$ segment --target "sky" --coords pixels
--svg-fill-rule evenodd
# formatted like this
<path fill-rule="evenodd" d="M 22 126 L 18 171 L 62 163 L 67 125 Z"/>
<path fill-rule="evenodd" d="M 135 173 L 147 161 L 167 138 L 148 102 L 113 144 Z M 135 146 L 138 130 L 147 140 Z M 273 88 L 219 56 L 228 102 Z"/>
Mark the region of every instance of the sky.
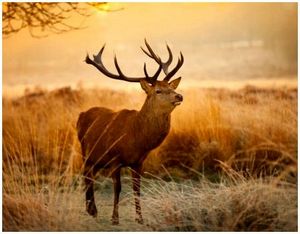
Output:
<path fill-rule="evenodd" d="M 233 3 L 109 3 L 110 12 L 93 10 L 93 15 L 87 19 L 74 15 L 69 22 L 76 25 L 84 25 L 84 29 L 73 31 L 58 35 L 52 34 L 44 38 L 32 38 L 26 29 L 8 38 L 3 39 L 3 94 L 10 95 L 21 92 L 26 87 L 32 87 L 36 86 L 52 88 L 68 85 L 75 87 L 79 84 L 85 87 L 134 88 L 139 87 L 138 85 L 112 80 L 102 75 L 94 68 L 82 62 L 87 54 L 96 54 L 105 42 L 106 46 L 103 57 L 104 63 L 111 71 L 115 71 L 113 64 L 113 57 L 116 53 L 123 72 L 130 76 L 138 76 L 143 75 L 143 65 L 146 61 L 150 73 L 156 70 L 157 65 L 140 50 L 145 37 L 155 51 L 165 60 L 167 55 L 166 42 L 171 46 L 175 60 L 181 50 L 186 60 L 178 75 L 183 77 L 183 86 L 193 86 L 195 82 L 205 82 L 210 84 L 217 80 L 217 84 L 234 83 L 238 80 L 257 78 L 269 81 L 269 76 L 277 77 L 277 82 L 285 82 L 280 73 L 285 67 L 284 62 L 279 59 L 274 60 L 274 51 L 265 50 L 265 42 L 259 35 L 267 34 L 246 34 L 258 25 L 251 17 L 255 14 L 264 22 L 271 22 L 276 15 L 269 5 L 249 5 Z M 269 70 L 264 70 L 267 66 L 278 67 L 279 75 L 269 75 Z M 286 13 L 298 6 L 294 4 L 284 5 Z M 291 21 L 296 21 L 295 17 L 282 17 Z M 266 21 L 264 17 L 268 17 L 272 20 Z M 286 25 L 293 25 L 288 20 Z M 258 57 L 263 61 L 257 62 Z"/>

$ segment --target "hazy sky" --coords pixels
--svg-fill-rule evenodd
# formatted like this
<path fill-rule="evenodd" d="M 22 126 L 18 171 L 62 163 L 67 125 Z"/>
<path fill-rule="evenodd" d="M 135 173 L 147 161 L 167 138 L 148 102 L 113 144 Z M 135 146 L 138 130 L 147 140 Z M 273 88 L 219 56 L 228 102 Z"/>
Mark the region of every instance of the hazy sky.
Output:
<path fill-rule="evenodd" d="M 26 30 L 25 30 L 3 41 L 4 84 L 28 84 L 66 82 L 88 79 L 94 79 L 99 74 L 93 69 L 82 62 L 88 50 L 90 54 L 97 52 L 105 42 L 107 46 L 104 56 L 104 59 L 108 66 L 112 65 L 114 51 L 118 54 L 120 64 L 124 70 L 128 70 L 131 74 L 135 75 L 141 74 L 143 67 L 143 63 L 149 59 L 141 53 L 140 47 L 143 43 L 144 38 L 147 38 L 151 44 L 160 52 L 166 53 L 164 46 L 166 41 L 173 47 L 175 55 L 182 47 L 181 38 L 185 37 L 186 31 L 190 30 L 185 25 L 192 25 L 195 19 L 200 17 L 195 7 L 197 4 L 153 4 L 110 4 L 111 9 L 123 9 L 119 11 L 106 13 L 100 12 L 95 12 L 93 16 L 85 20 L 82 24 L 88 27 L 81 30 L 69 32 L 62 35 L 51 35 L 45 38 L 38 39 L 32 38 Z M 82 18 L 74 16 L 72 23 L 78 25 L 82 23 Z"/>
<path fill-rule="evenodd" d="M 83 62 L 86 53 L 97 53 L 101 46 L 106 42 L 106 49 L 103 57 L 104 63 L 114 72 L 113 59 L 114 52 L 118 55 L 118 60 L 124 73 L 132 76 L 143 74 L 143 63 L 147 62 L 150 72 L 156 70 L 156 64 L 139 50 L 145 37 L 163 59 L 167 54 L 165 47 L 166 41 L 170 45 L 176 58 L 181 50 L 185 57 L 185 63 L 178 74 L 188 80 L 206 79 L 212 77 L 218 77 L 218 74 L 222 74 L 222 68 L 226 68 L 228 59 L 222 53 L 215 49 L 211 50 L 209 46 L 209 41 L 214 39 L 215 32 L 221 29 L 232 30 L 236 27 L 242 28 L 241 20 L 243 16 L 240 4 L 218 3 L 219 4 L 194 3 L 109 3 L 110 9 L 121 9 L 113 12 L 94 12 L 93 16 L 85 19 L 75 16 L 71 19 L 72 23 L 86 26 L 85 29 L 74 31 L 59 35 L 52 34 L 45 38 L 32 38 L 26 29 L 7 39 L 3 39 L 3 89 L 9 90 L 13 87 L 21 87 L 35 85 L 47 86 L 68 85 L 76 85 L 79 81 L 84 84 L 123 86 L 136 86 L 136 84 L 125 84 L 119 81 L 113 81 L 100 75 L 97 70 Z M 233 62 L 238 66 L 241 59 L 237 56 Z M 238 55 L 240 52 L 232 52 Z M 254 56 L 250 54 L 250 60 Z"/>

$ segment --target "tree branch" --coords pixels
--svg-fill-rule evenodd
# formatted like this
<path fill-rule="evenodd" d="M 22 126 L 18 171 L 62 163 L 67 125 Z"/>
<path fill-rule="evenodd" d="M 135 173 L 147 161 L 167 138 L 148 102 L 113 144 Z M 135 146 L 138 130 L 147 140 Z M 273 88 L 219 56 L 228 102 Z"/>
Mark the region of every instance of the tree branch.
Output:
<path fill-rule="evenodd" d="M 71 25 L 68 21 L 74 14 L 74 13 L 83 17 L 88 17 L 92 14 L 91 10 L 94 6 L 98 10 L 109 11 L 104 7 L 108 3 L 75 3 L 71 2 L 67 3 L 60 2 L 56 3 L 54 2 L 50 3 L 44 2 L 45 3 L 33 2 L 3 2 L 2 25 L 2 31 L 4 38 L 19 32 L 23 29 L 27 28 L 32 37 L 47 37 L 49 32 L 59 34 L 73 30 L 82 29 L 83 27 L 76 25 Z"/>

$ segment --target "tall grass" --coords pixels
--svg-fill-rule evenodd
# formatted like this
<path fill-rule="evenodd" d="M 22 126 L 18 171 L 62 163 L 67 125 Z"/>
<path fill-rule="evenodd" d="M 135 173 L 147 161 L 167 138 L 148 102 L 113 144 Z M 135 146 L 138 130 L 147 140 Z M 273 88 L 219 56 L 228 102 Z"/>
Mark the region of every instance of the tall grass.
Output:
<path fill-rule="evenodd" d="M 147 187 L 144 198 L 144 209 L 148 219 L 149 225 L 156 231 L 284 231 L 293 231 L 297 230 L 297 192 L 295 187 L 291 184 L 286 184 L 279 186 L 275 186 L 271 183 L 268 183 L 261 180 L 247 180 L 243 179 L 233 182 L 223 182 L 214 184 L 204 179 L 200 182 L 191 184 L 181 184 L 170 181 L 167 185 L 164 181 L 158 186 L 153 183 L 149 183 Z"/>
<path fill-rule="evenodd" d="M 145 225 L 140 225 L 134 222 L 134 201 L 128 177 L 122 180 L 123 188 L 120 204 L 120 226 L 111 226 L 110 221 L 113 205 L 111 182 L 103 178 L 96 185 L 96 202 L 100 212 L 96 219 L 86 214 L 83 190 L 81 186 L 76 187 L 64 185 L 60 185 L 59 190 L 54 187 L 48 187 L 36 194 L 25 193 L 21 194 L 5 194 L 3 198 L 3 228 L 7 231 L 139 231 L 297 231 L 297 189 L 294 184 L 282 182 L 276 185 L 269 181 L 243 179 L 236 181 L 225 181 L 216 184 L 206 180 L 194 181 L 187 180 L 180 183 L 172 181 L 168 182 L 163 180 L 144 179 L 143 182 L 141 202 Z"/>
<path fill-rule="evenodd" d="M 221 161 L 238 170 L 247 170 L 250 174 L 273 173 L 277 170 L 287 169 L 292 173 L 296 173 L 297 157 L 297 90 L 262 90 L 251 87 L 247 87 L 239 91 L 219 90 L 208 90 L 200 92 L 188 92 L 184 94 L 185 102 L 175 112 L 173 116 L 171 133 L 161 147 L 154 152 L 156 161 L 149 157 L 149 164 L 153 163 L 153 168 L 158 174 L 161 168 L 156 165 L 164 164 L 173 172 L 176 168 L 176 173 L 186 174 L 186 166 L 197 171 L 208 170 L 216 171 L 221 165 L 217 162 Z"/>
<path fill-rule="evenodd" d="M 297 229 L 296 175 L 297 171 L 297 89 L 260 89 L 253 87 L 246 87 L 240 91 L 218 90 L 195 90 L 183 91 L 185 102 L 172 113 L 172 129 L 164 143 L 150 154 L 144 165 L 144 186 L 142 190 L 142 205 L 147 225 L 142 226 L 134 223 L 134 206 L 129 181 L 125 178 L 125 195 L 120 205 L 121 226 L 115 227 L 110 225 L 109 217 L 112 211 L 112 193 L 110 181 L 104 178 L 97 182 L 97 200 L 101 216 L 95 220 L 88 216 L 85 211 L 81 172 L 82 163 L 80 149 L 75 127 L 79 113 L 93 106 L 104 106 L 117 110 L 123 108 L 134 109 L 143 102 L 143 94 L 133 95 L 106 90 L 73 90 L 66 88 L 50 92 L 39 90 L 17 99 L 3 99 L 3 230 L 129 230 L 195 230 L 199 231 L 238 230 L 279 230 L 292 231 Z M 270 180 L 262 179 L 262 176 L 270 176 Z M 213 183 L 203 178 L 208 178 L 217 183 Z M 153 174 L 159 178 L 153 179 Z"/>

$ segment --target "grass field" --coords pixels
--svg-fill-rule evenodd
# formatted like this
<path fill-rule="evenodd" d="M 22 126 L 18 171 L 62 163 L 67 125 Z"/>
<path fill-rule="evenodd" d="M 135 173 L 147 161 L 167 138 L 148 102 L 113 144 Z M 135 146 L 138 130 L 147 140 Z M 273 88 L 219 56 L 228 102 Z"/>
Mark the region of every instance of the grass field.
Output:
<path fill-rule="evenodd" d="M 79 143 L 77 139 L 75 126 L 79 113 L 93 106 L 104 106 L 116 110 L 124 108 L 135 109 L 143 104 L 144 94 L 94 89 L 80 89 L 74 90 L 67 88 L 51 91 L 37 90 L 29 92 L 17 99 L 3 97 L 3 230 L 33 231 L 37 230 L 50 231 L 85 231 L 89 230 L 100 231 L 297 231 L 297 137 L 297 88 L 282 88 L 270 89 L 247 86 L 239 90 L 215 89 L 199 89 L 183 90 L 184 102 L 172 114 L 172 129 L 164 143 L 150 154 L 144 165 L 142 187 L 142 209 L 145 221 L 144 226 L 134 222 L 134 206 L 128 170 L 123 170 L 123 186 L 120 205 L 120 225 L 112 226 L 110 221 L 113 201 L 111 180 L 102 172 L 96 184 L 96 202 L 100 213 L 96 219 L 89 217 L 85 211 L 83 184 L 80 174 L 82 165 Z"/>

